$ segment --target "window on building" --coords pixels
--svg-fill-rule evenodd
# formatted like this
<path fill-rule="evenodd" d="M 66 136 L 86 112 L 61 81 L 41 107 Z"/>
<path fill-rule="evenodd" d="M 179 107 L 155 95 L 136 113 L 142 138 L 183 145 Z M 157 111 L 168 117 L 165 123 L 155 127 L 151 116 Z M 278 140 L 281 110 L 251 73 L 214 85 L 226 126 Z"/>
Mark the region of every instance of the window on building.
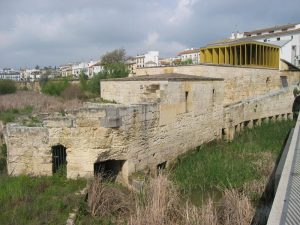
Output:
<path fill-rule="evenodd" d="M 280 76 L 281 81 L 282 85 L 283 88 L 288 87 L 288 85 L 287 76 Z"/>

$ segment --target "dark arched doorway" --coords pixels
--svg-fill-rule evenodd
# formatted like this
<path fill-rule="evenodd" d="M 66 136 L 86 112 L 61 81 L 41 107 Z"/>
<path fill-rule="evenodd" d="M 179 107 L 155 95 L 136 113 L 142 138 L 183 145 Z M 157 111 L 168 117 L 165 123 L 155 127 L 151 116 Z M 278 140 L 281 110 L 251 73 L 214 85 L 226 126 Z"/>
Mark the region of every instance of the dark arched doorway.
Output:
<path fill-rule="evenodd" d="M 125 160 L 109 160 L 105 161 L 97 162 L 94 164 L 94 174 L 95 176 L 100 175 L 103 177 L 101 178 L 108 179 L 114 181 L 115 181 L 118 175 L 122 172 L 122 168 L 125 162 Z"/>
<path fill-rule="evenodd" d="M 62 145 L 57 145 L 52 147 L 52 171 L 53 173 L 57 173 L 58 171 L 62 171 L 64 174 L 66 167 L 67 162 L 66 159 L 66 147 L 65 147 Z"/>

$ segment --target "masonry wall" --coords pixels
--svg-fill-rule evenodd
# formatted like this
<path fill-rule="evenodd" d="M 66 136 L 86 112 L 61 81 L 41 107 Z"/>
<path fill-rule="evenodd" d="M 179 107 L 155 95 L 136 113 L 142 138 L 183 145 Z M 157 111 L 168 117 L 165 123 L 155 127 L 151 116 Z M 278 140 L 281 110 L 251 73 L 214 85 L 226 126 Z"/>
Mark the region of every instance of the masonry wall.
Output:
<path fill-rule="evenodd" d="M 28 127 L 20 126 L 16 124 L 9 124 L 6 128 L 6 133 L 4 133 L 4 136 L 8 151 L 7 152 L 7 166 L 8 174 L 11 175 L 25 174 L 34 175 L 49 175 L 52 173 L 51 152 L 48 146 L 49 138 L 49 134 L 47 129 L 42 127 Z"/>
<path fill-rule="evenodd" d="M 257 98 L 254 98 L 243 101 L 236 104 L 229 105 L 224 108 L 224 125 L 223 134 L 226 139 L 233 140 L 235 133 L 240 131 L 245 127 L 251 128 L 256 125 L 259 125 L 263 122 L 267 122 L 285 119 L 292 119 L 293 117 L 292 107 L 294 102 L 293 87 L 287 88 L 265 94 Z"/>
<path fill-rule="evenodd" d="M 144 102 L 144 103 L 148 102 L 150 103 L 157 102 L 160 98 L 168 84 L 168 81 L 129 81 L 125 82 L 115 81 L 101 81 L 101 97 L 106 100 L 115 101 L 119 103 L 128 104 L 135 104 Z"/>
<path fill-rule="evenodd" d="M 282 89 L 281 76 L 287 76 L 287 78 L 289 85 L 296 84 L 299 82 L 300 74 L 299 72 L 294 72 L 282 71 L 270 69 L 248 68 L 224 66 L 208 65 L 201 64 L 199 65 L 182 66 L 162 67 L 144 68 L 140 68 L 136 70 L 136 76 L 145 75 L 150 75 L 170 73 L 180 73 L 184 74 L 210 77 L 217 78 L 225 78 L 224 104 L 230 104 L 267 93 L 273 90 L 277 90 Z"/>
<path fill-rule="evenodd" d="M 51 147 L 58 144 L 64 145 L 67 149 L 67 176 L 70 178 L 94 176 L 94 163 L 112 159 L 117 160 L 126 160 L 119 179 L 126 183 L 128 176 L 132 173 L 143 169 L 156 170 L 157 165 L 164 162 L 169 163 L 181 154 L 204 143 L 221 137 L 221 129 L 223 122 L 223 101 L 222 82 L 205 82 L 182 84 L 171 82 L 168 86 L 170 91 L 183 88 L 203 90 L 201 93 L 191 95 L 187 105 L 185 101 L 185 89 L 182 89 L 182 93 L 176 94 L 169 93 L 166 99 L 162 99 L 161 103 L 130 105 L 132 106 L 118 105 L 99 105 L 91 104 L 80 110 L 69 112 L 66 117 L 50 118 L 44 121 L 44 127 L 36 128 L 28 128 L 16 125 L 7 127 L 5 137 L 8 144 L 8 155 L 9 173 L 14 175 L 23 174 L 41 174 L 48 175 L 52 174 L 51 159 Z M 213 93 L 214 88 L 219 90 Z M 37 155 L 40 159 L 36 160 Z"/>

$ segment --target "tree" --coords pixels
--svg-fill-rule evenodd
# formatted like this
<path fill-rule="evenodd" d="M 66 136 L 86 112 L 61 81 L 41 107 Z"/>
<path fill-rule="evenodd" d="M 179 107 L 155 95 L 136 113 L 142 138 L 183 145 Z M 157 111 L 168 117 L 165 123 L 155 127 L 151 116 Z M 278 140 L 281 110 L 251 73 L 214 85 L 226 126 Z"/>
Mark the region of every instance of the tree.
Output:
<path fill-rule="evenodd" d="M 87 85 L 88 76 L 82 71 L 81 72 L 79 76 L 80 84 L 82 90 L 85 91 L 86 91 L 88 86 Z"/>
<path fill-rule="evenodd" d="M 121 48 L 120 49 L 116 49 L 112 51 L 107 53 L 101 57 L 101 63 L 103 67 L 102 76 L 100 77 L 107 78 L 117 78 L 124 77 L 128 76 L 129 72 L 126 65 L 125 64 L 126 53 L 125 49 Z"/>
<path fill-rule="evenodd" d="M 110 65 L 116 63 L 125 62 L 126 52 L 124 48 L 119 48 L 121 49 L 116 49 L 110 52 L 108 52 L 104 55 L 101 58 L 101 64 L 104 66 Z"/>

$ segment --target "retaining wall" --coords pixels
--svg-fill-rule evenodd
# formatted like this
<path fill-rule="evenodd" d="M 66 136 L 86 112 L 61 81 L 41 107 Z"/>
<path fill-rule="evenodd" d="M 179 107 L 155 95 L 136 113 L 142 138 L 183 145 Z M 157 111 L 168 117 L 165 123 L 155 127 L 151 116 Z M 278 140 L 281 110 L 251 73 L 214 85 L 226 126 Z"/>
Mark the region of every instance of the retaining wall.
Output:
<path fill-rule="evenodd" d="M 224 78 L 224 104 L 230 104 L 251 98 L 273 91 L 281 89 L 282 85 L 281 77 L 286 76 L 289 85 L 295 85 L 299 83 L 300 76 L 300 72 L 286 71 L 281 71 L 273 69 L 259 68 L 251 68 L 214 65 L 200 64 L 198 65 L 181 66 L 163 67 L 140 68 L 136 70 L 136 76 L 145 75 L 150 75 L 172 73 L 179 73 L 183 74 L 194 75 L 217 78 Z"/>

